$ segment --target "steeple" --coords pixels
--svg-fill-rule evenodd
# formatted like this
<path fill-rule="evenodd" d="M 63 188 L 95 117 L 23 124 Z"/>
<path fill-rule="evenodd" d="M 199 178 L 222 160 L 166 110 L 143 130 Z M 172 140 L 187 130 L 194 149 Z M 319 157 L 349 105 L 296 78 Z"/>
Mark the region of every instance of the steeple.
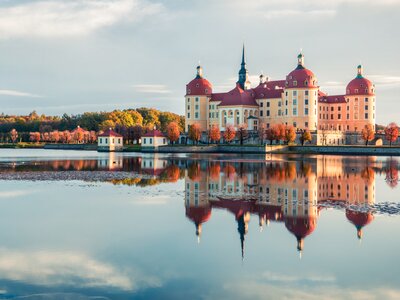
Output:
<path fill-rule="evenodd" d="M 298 60 L 298 64 L 297 69 L 304 69 L 304 55 L 300 52 L 297 58 Z"/>
<path fill-rule="evenodd" d="M 200 64 L 199 62 L 199 64 L 196 69 L 197 69 L 197 72 L 196 79 L 199 79 L 203 78 L 203 70 Z"/>
<path fill-rule="evenodd" d="M 237 84 L 239 84 L 241 88 L 245 90 L 250 88 L 250 83 L 249 78 L 248 71 L 246 67 L 245 51 L 245 47 L 243 43 L 242 56 L 242 58 L 241 67 L 238 74 L 239 74 Z"/>

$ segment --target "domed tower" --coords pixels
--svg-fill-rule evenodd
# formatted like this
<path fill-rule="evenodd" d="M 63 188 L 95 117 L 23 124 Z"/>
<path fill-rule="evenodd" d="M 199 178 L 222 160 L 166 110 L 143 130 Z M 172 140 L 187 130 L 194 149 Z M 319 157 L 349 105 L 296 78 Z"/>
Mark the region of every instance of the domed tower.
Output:
<path fill-rule="evenodd" d="M 197 73 L 195 78 L 187 84 L 186 88 L 185 103 L 185 130 L 187 133 L 189 125 L 196 123 L 200 124 L 202 130 L 205 131 L 208 127 L 209 101 L 211 97 L 212 91 L 212 84 L 208 80 L 203 77 L 203 69 L 199 64 L 197 67 Z"/>
<path fill-rule="evenodd" d="M 366 124 L 371 124 L 375 130 L 375 87 L 372 82 L 363 76 L 363 69 L 360 64 L 357 68 L 357 77 L 350 81 L 346 88 L 346 100 L 347 104 L 346 111 L 346 118 L 347 122 L 346 129 L 348 131 L 360 132 Z"/>
<path fill-rule="evenodd" d="M 296 69 L 289 73 L 286 78 L 283 100 L 283 114 L 288 125 L 292 125 L 297 128 L 303 129 L 316 130 L 318 121 L 317 117 L 318 87 L 317 79 L 312 71 L 304 67 L 304 56 L 301 52 L 297 58 L 297 65 Z"/>
<path fill-rule="evenodd" d="M 346 211 L 346 216 L 349 221 L 356 227 L 357 231 L 357 235 L 358 239 L 362 238 L 363 233 L 362 231 L 363 227 L 367 225 L 373 221 L 374 217 L 371 212 L 360 212 L 348 209 Z"/>

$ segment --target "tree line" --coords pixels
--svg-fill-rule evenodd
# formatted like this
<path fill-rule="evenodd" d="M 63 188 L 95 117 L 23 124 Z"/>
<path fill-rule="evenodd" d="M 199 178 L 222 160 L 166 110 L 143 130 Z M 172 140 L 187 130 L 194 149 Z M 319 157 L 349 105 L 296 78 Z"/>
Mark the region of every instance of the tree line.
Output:
<path fill-rule="evenodd" d="M 70 136 L 73 130 L 79 126 L 89 132 L 96 133 L 111 128 L 123 135 L 127 142 L 132 141 L 139 138 L 142 133 L 155 127 L 166 133 L 168 124 L 174 122 L 177 124 L 179 132 L 184 132 L 184 117 L 171 112 L 165 112 L 150 108 L 136 108 L 138 109 L 115 110 L 111 112 L 86 112 L 82 114 L 74 115 L 51 116 L 41 115 L 34 111 L 27 115 L 0 115 L 0 142 L 12 142 L 47 141 L 62 140 L 68 142 L 73 140 L 75 136 Z M 93 137 L 88 137 L 84 140 L 93 140 Z"/>

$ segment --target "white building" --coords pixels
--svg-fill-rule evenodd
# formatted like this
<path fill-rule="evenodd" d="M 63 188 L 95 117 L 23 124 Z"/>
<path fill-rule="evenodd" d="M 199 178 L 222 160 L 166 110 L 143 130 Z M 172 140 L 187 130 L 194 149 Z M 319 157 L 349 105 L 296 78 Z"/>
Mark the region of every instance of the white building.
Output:
<path fill-rule="evenodd" d="M 144 147 L 149 147 L 156 148 L 162 146 L 168 145 L 168 140 L 167 138 L 161 131 L 154 129 L 142 135 L 141 142 L 141 146 Z"/>
<path fill-rule="evenodd" d="M 103 133 L 99 135 L 98 136 L 98 151 L 101 152 L 107 152 L 122 151 L 123 149 L 123 136 L 115 132 L 110 128 Z"/>

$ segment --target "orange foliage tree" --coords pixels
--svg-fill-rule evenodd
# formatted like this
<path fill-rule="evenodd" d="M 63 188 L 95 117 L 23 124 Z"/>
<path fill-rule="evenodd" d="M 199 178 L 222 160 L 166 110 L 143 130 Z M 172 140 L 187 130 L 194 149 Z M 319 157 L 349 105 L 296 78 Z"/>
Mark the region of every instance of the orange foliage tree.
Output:
<path fill-rule="evenodd" d="M 221 137 L 221 133 L 219 127 L 216 125 L 212 125 L 210 129 L 209 130 L 209 140 L 210 138 L 211 142 L 218 143 L 220 141 Z"/>
<path fill-rule="evenodd" d="M 233 125 L 229 124 L 228 124 L 225 129 L 224 133 L 223 134 L 224 140 L 229 143 L 232 142 L 235 137 L 236 133 L 236 131 Z"/>
<path fill-rule="evenodd" d="M 364 141 L 365 141 L 366 145 L 367 146 L 368 146 L 368 142 L 373 140 L 375 137 L 375 133 L 372 124 L 366 124 L 362 130 L 361 132 L 361 136 Z"/>
<path fill-rule="evenodd" d="M 248 137 L 247 124 L 243 123 L 244 124 L 239 124 L 238 127 L 237 133 L 239 141 L 240 141 L 240 145 L 243 145 L 243 141 Z"/>
<path fill-rule="evenodd" d="M 305 142 L 310 142 L 312 141 L 312 137 L 310 131 L 306 130 L 305 130 L 303 131 L 302 132 L 300 137 L 300 141 L 303 147 L 304 143 L 305 145 Z"/>
<path fill-rule="evenodd" d="M 179 126 L 176 122 L 170 122 L 167 126 L 167 136 L 171 143 L 172 144 L 178 140 L 180 135 Z"/>
<path fill-rule="evenodd" d="M 294 127 L 290 125 L 289 125 L 285 127 L 284 134 L 284 140 L 286 144 L 288 144 L 295 141 L 296 137 L 296 133 Z"/>
<path fill-rule="evenodd" d="M 388 142 L 389 140 L 390 146 L 391 146 L 393 142 L 394 142 L 397 140 L 399 133 L 398 127 L 396 123 L 392 122 L 386 127 L 384 131 L 385 131 L 385 137 Z"/>
<path fill-rule="evenodd" d="M 189 128 L 188 135 L 191 140 L 195 142 L 197 145 L 201 138 L 201 129 L 199 124 L 197 123 L 195 123 L 189 126 Z"/>
<path fill-rule="evenodd" d="M 13 143 L 15 143 L 17 141 L 18 137 L 18 133 L 16 129 L 12 129 L 10 132 L 10 136 Z"/>
<path fill-rule="evenodd" d="M 40 132 L 30 132 L 30 141 L 37 143 L 40 142 L 41 137 Z"/>

